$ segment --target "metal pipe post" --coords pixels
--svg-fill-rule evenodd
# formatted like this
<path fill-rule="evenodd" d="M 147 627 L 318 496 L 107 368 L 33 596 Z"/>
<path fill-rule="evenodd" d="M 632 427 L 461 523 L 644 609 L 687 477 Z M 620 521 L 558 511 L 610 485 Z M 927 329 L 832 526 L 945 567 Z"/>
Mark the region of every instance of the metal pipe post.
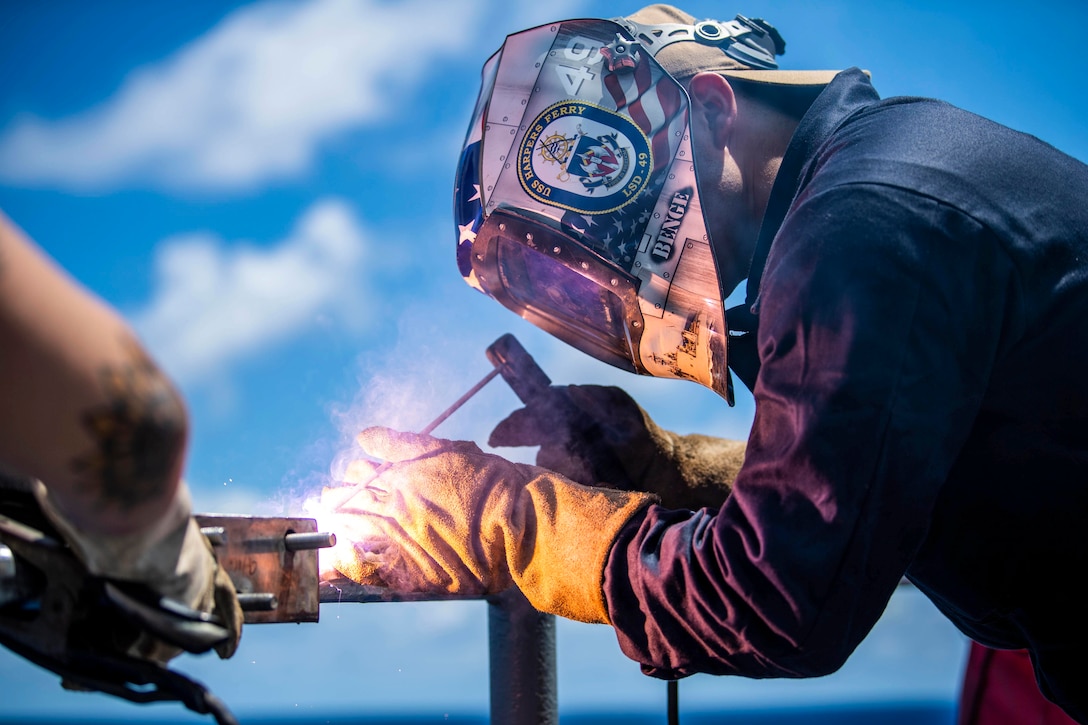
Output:
<path fill-rule="evenodd" d="M 501 594 L 488 598 L 489 618 L 490 718 L 491 725 L 558 725 L 555 616 L 537 611 L 515 586 Z"/>

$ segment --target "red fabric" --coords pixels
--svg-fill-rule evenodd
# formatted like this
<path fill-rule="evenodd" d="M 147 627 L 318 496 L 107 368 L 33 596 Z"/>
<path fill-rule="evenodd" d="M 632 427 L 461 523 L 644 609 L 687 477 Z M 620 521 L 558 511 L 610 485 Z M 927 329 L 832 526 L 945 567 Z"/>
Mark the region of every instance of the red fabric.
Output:
<path fill-rule="evenodd" d="M 1028 654 L 1023 650 L 993 650 L 972 642 L 965 674 L 958 720 L 958 725 L 1076 725 L 1076 721 L 1070 718 L 1061 708 L 1045 699 L 1039 690 Z"/>

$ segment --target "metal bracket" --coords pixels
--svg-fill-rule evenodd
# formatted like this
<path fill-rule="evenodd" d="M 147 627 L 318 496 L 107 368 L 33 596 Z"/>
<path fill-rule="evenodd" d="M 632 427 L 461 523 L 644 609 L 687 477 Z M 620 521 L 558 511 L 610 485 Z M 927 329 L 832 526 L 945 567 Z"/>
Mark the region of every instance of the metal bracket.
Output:
<path fill-rule="evenodd" d="M 194 516 L 213 546 L 220 565 L 227 571 L 237 590 L 246 623 L 319 622 L 319 574 L 317 549 L 330 547 L 335 544 L 335 535 L 318 531 L 316 520 L 305 518 L 199 514 Z"/>
<path fill-rule="evenodd" d="M 621 26 L 652 55 L 656 56 L 662 49 L 676 42 L 689 41 L 712 47 L 719 47 L 724 54 L 753 68 L 765 70 L 778 70 L 776 55 L 781 55 L 785 49 L 785 44 L 781 36 L 775 28 L 762 19 L 751 19 L 739 15 L 731 21 L 704 20 L 692 25 L 672 23 L 654 24 L 641 24 L 622 17 L 613 20 Z"/>

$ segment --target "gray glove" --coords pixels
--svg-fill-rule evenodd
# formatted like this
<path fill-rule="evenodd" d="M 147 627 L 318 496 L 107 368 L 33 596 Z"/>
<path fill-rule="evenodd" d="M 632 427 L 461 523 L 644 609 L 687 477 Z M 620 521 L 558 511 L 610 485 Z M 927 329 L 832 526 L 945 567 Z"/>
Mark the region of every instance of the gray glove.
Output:
<path fill-rule="evenodd" d="M 166 513 L 151 526 L 128 535 L 111 536 L 87 534 L 71 523 L 66 515 L 61 512 L 42 483 L 35 480 L 32 490 L 45 515 L 63 536 L 75 554 L 91 574 L 116 581 L 144 584 L 159 595 L 193 610 L 214 615 L 229 636 L 213 646 L 220 657 L 226 659 L 233 655 L 240 640 L 243 616 L 234 585 L 225 569 L 219 566 L 209 543 L 190 513 L 190 499 L 187 486 L 181 481 L 174 499 Z M 164 663 L 181 653 L 182 648 L 145 633 L 128 647 L 127 654 Z"/>
<path fill-rule="evenodd" d="M 540 446 L 536 461 L 538 466 L 552 470 L 582 484 L 653 493 L 669 508 L 718 508 L 726 499 L 744 458 L 745 442 L 695 435 L 681 435 L 661 429 L 631 397 L 620 388 L 591 385 L 552 386 L 524 408 L 516 410 L 496 426 L 488 439 L 491 446 Z"/>

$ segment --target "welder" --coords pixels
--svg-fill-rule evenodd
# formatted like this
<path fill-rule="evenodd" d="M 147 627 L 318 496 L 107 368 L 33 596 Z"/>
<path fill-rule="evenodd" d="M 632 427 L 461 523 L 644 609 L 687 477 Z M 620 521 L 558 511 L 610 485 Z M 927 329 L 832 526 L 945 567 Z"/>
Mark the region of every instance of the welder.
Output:
<path fill-rule="evenodd" d="M 31 490 L 48 522 L 57 530 L 88 573 L 149 604 L 146 612 L 156 636 L 143 626 L 106 638 L 103 653 L 162 663 L 181 653 L 188 621 L 173 614 L 212 614 L 224 635 L 213 645 L 222 658 L 234 654 L 243 620 L 234 587 L 191 514 L 189 491 L 182 477 L 188 431 L 187 413 L 178 392 L 118 314 L 70 277 L 8 219 L 0 213 L 0 478 Z"/>
<path fill-rule="evenodd" d="M 627 18 L 559 22 L 513 34 L 483 68 L 483 85 L 461 158 L 456 188 L 457 262 L 468 284 L 587 354 L 634 373 L 696 381 L 732 401 L 734 375 L 754 394 L 755 419 L 746 443 L 662 431 L 622 390 L 564 385 L 501 422 L 491 435 L 491 446 L 539 445 L 538 467 L 509 462 L 474 445 L 376 428 L 358 438 L 371 457 L 392 462 L 348 516 L 358 544 L 336 567 L 358 579 L 411 590 L 487 593 L 515 585 L 542 611 L 614 627 L 622 650 L 652 676 L 673 679 L 696 673 L 796 678 L 838 670 L 873 626 L 905 576 L 969 637 L 992 648 L 1028 651 L 1042 692 L 1078 721 L 1088 722 L 1088 692 L 1082 677 L 1088 632 L 1078 578 L 1088 567 L 1083 521 L 1088 509 L 1088 240 L 1088 167 L 1040 141 L 933 99 L 879 97 L 865 71 L 784 71 L 776 63 L 786 44 L 764 20 L 701 21 L 668 6 L 653 6 Z M 726 312 L 723 300 L 746 279 L 746 300 Z"/>

